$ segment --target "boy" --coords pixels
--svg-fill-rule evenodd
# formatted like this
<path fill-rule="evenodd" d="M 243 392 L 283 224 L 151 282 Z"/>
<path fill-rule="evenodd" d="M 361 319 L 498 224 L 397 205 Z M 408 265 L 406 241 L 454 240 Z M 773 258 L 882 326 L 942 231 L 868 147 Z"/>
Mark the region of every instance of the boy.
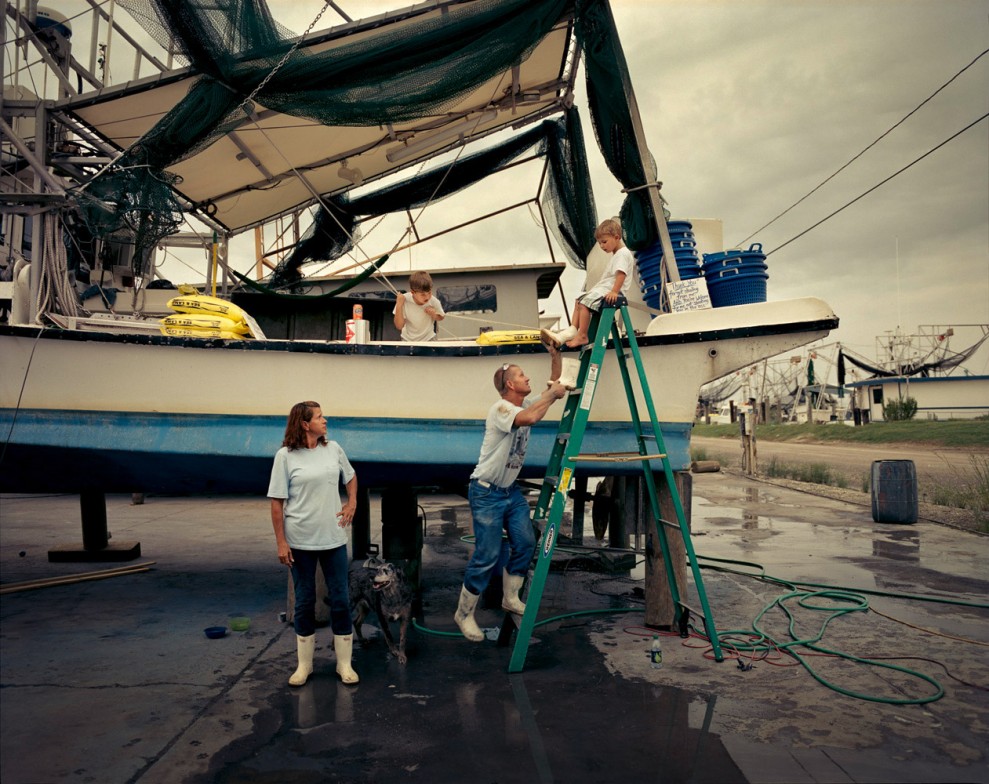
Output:
<path fill-rule="evenodd" d="M 575 306 L 572 322 L 577 334 L 566 342 L 567 346 L 576 348 L 584 345 L 589 341 L 588 330 L 592 311 L 598 311 L 603 300 L 612 305 L 619 296 L 627 294 L 631 283 L 634 267 L 634 256 L 623 243 L 620 223 L 612 218 L 604 221 L 599 225 L 595 233 L 595 238 L 602 250 L 613 255 L 601 278 L 593 288 L 579 297 Z"/>
<path fill-rule="evenodd" d="M 410 275 L 409 284 L 410 291 L 399 295 L 393 312 L 395 328 L 400 330 L 402 339 L 409 342 L 430 341 L 436 339 L 435 323 L 444 319 L 445 314 L 439 301 L 432 293 L 432 281 L 430 275 L 423 271 L 415 271 Z"/>

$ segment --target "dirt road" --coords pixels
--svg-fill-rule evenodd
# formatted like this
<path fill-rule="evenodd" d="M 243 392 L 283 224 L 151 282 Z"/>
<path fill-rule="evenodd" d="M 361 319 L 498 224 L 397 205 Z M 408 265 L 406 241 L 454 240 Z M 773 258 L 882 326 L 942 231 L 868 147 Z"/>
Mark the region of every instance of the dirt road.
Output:
<path fill-rule="evenodd" d="M 777 442 L 763 440 L 757 442 L 757 464 L 762 471 L 773 457 L 784 463 L 795 464 L 824 464 L 848 477 L 853 486 L 859 486 L 863 478 L 869 475 L 874 460 L 913 460 L 917 471 L 919 485 L 973 475 L 973 456 L 989 460 L 989 447 L 983 450 L 932 448 L 920 446 L 906 446 Z M 739 466 L 741 462 L 741 445 L 737 439 L 708 438 L 693 436 L 691 440 L 692 448 L 704 450 L 709 459 L 719 459 L 727 465 Z"/>

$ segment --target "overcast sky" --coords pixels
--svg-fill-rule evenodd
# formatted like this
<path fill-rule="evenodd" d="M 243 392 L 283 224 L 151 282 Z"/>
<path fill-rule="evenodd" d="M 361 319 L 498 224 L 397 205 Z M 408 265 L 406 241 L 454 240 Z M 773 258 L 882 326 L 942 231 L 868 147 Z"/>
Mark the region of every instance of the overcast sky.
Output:
<path fill-rule="evenodd" d="M 890 128 L 989 47 L 989 0 L 767 0 L 763 2 L 676 0 L 612 0 L 648 140 L 674 218 L 711 218 L 723 221 L 725 247 L 734 247 L 797 201 Z M 989 120 L 984 120 L 830 220 L 776 252 L 771 252 L 989 112 L 989 58 L 987 54 L 846 170 L 776 222 L 744 243 L 759 242 L 768 253 L 770 300 L 816 295 L 831 304 L 842 324 L 829 338 L 875 360 L 875 338 L 898 327 L 911 334 L 921 325 L 989 324 Z M 532 217 L 524 213 L 499 226 L 467 232 L 456 239 L 426 244 L 406 256 L 405 264 L 433 267 L 455 259 L 489 263 L 548 258 Z M 588 146 L 599 219 L 618 213 L 623 196 L 592 143 Z M 322 0 L 268 0 L 275 17 L 294 32 L 304 31 L 323 4 Z M 353 19 L 404 6 L 401 2 L 336 1 Z M 967 366 L 973 373 L 989 373 L 988 345 Z M 981 332 L 959 329 L 951 347 L 958 351 Z M 502 185 L 496 184 L 472 202 L 494 203 Z M 339 24 L 339 16 L 327 9 L 317 29 Z M 580 286 L 580 274 L 567 276 L 571 289 Z M 577 104 L 583 107 L 582 75 Z M 381 227 L 382 236 L 401 229 Z"/>

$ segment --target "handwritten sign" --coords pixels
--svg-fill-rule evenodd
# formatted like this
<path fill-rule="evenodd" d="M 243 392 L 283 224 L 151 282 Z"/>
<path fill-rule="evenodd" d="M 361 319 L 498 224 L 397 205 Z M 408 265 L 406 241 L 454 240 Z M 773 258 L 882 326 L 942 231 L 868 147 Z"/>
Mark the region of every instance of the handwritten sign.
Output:
<path fill-rule="evenodd" d="M 681 312 L 702 309 L 711 308 L 712 304 L 708 292 L 706 281 L 702 278 L 695 278 L 676 282 L 668 282 L 666 286 L 672 312 Z"/>

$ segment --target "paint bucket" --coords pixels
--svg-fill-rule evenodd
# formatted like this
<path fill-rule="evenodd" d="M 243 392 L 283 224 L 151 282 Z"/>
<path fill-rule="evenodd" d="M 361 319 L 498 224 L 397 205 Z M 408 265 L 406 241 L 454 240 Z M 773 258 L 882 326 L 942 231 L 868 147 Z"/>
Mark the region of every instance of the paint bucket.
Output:
<path fill-rule="evenodd" d="M 369 342 L 369 322 L 363 319 L 350 319 L 346 321 L 346 328 L 345 339 L 347 343 L 361 344 L 365 344 Z"/>
<path fill-rule="evenodd" d="M 916 472 L 914 462 L 910 460 L 881 460 L 872 462 L 871 477 L 871 502 L 873 519 L 877 522 L 900 523 L 915 523 L 918 518 L 918 493 Z"/>

